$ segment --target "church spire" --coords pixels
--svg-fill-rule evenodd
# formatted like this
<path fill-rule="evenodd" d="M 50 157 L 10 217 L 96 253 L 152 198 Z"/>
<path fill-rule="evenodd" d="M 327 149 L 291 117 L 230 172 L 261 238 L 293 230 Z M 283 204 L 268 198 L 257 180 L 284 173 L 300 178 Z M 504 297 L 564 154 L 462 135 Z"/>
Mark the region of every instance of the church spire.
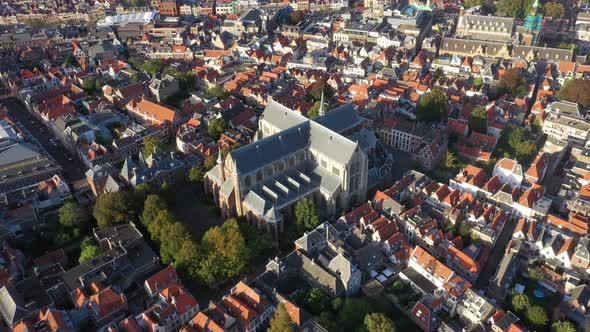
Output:
<path fill-rule="evenodd" d="M 325 115 L 324 102 L 324 90 L 322 87 L 321 99 L 320 101 L 319 116 L 321 116 Z"/>

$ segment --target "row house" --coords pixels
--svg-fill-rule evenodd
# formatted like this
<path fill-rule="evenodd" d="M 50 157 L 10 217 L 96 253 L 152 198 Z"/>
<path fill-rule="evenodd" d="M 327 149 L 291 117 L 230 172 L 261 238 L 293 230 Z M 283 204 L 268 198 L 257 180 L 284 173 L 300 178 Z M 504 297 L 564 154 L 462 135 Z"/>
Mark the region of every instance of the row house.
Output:
<path fill-rule="evenodd" d="M 162 126 L 165 124 L 169 124 L 175 127 L 179 126 L 183 121 L 182 115 L 178 112 L 174 110 L 143 98 L 139 100 L 132 99 L 126 106 L 130 114 L 135 118 L 142 123 Z"/>
<path fill-rule="evenodd" d="M 471 284 L 460 276 L 454 271 L 438 260 L 420 246 L 416 246 L 410 256 L 408 267 L 400 273 L 400 277 L 407 282 L 417 291 L 425 295 L 441 297 L 444 299 L 444 306 L 454 312 L 459 299 L 466 290 L 471 288 Z"/>

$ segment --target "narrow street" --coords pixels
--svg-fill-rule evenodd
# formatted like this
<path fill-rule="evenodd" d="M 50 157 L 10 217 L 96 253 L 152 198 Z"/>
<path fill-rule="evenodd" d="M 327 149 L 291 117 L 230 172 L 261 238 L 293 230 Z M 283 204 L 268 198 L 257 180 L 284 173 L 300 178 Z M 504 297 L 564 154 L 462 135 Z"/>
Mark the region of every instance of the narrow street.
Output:
<path fill-rule="evenodd" d="M 52 133 L 46 125 L 27 111 L 22 103 L 14 96 L 4 98 L 0 98 L 0 107 L 5 106 L 8 110 L 9 116 L 18 124 L 28 137 L 25 137 L 25 140 L 36 142 L 44 148 L 63 168 L 63 173 L 64 177 L 68 183 L 72 183 L 82 179 L 85 177 L 86 166 L 80 162 L 78 158 L 67 150 L 58 139 L 54 138 Z"/>
<path fill-rule="evenodd" d="M 499 264 L 505 253 L 505 250 L 507 245 L 511 239 L 517 222 L 514 218 L 510 218 L 504 227 L 501 233 L 496 242 L 495 246 L 491 255 L 479 276 L 479 277 L 475 285 L 476 288 L 481 289 L 485 289 L 493 276 L 498 268 Z"/>

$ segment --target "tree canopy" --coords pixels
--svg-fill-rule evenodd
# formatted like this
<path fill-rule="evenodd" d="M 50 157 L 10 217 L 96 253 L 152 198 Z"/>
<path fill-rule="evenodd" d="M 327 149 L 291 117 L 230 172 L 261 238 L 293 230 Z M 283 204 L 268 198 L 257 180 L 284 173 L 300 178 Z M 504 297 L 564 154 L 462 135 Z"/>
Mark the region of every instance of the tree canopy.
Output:
<path fill-rule="evenodd" d="M 534 305 L 536 306 L 529 306 L 526 311 L 526 319 L 528 323 L 534 326 L 542 326 L 546 325 L 549 320 L 546 311 L 540 306 Z"/>
<path fill-rule="evenodd" d="M 534 0 L 500 0 L 495 3 L 497 12 L 510 16 L 514 18 L 524 18 L 527 14 L 531 12 Z"/>
<path fill-rule="evenodd" d="M 528 82 L 527 78 L 523 76 L 520 68 L 512 68 L 508 69 L 500 79 L 498 86 L 498 95 L 507 94 L 512 97 L 517 97 L 525 95 L 528 91 Z"/>
<path fill-rule="evenodd" d="M 230 96 L 230 93 L 226 91 L 220 86 L 214 86 L 210 88 L 205 91 L 210 95 L 222 100 Z"/>
<path fill-rule="evenodd" d="M 395 326 L 394 322 L 383 313 L 372 313 L 365 316 L 364 323 L 366 328 L 368 332 L 395 332 Z"/>
<path fill-rule="evenodd" d="M 96 246 L 90 238 L 86 238 L 82 241 L 81 248 L 81 253 L 79 259 L 79 263 L 82 264 L 91 260 L 98 256 L 100 253 L 98 246 Z"/>
<path fill-rule="evenodd" d="M 535 142 L 529 133 L 524 128 L 508 125 L 503 128 L 501 134 L 495 153 L 502 157 L 516 159 L 523 164 L 527 164 L 537 154 L 537 148 Z"/>
<path fill-rule="evenodd" d="M 274 315 L 270 322 L 267 332 L 295 332 L 294 325 L 286 309 L 284 304 L 280 303 L 277 307 L 275 311 Z"/>
<path fill-rule="evenodd" d="M 574 324 L 568 321 L 556 321 L 552 323 L 551 328 L 552 332 L 576 332 L 576 328 L 575 328 Z"/>
<path fill-rule="evenodd" d="M 208 133 L 213 139 L 217 141 L 224 132 L 225 132 L 226 126 L 225 122 L 223 118 L 215 118 L 210 121 L 207 129 Z"/>
<path fill-rule="evenodd" d="M 202 257 L 199 263 L 198 275 L 207 285 L 212 285 L 219 281 L 225 280 L 236 276 L 245 268 L 249 254 L 246 242 L 240 231 L 238 223 L 235 218 L 230 218 L 221 225 L 210 229 L 205 233 L 201 242 Z"/>
<path fill-rule="evenodd" d="M 146 197 L 144 203 L 144 207 L 141 216 L 142 223 L 147 227 L 152 224 L 160 212 L 167 208 L 165 201 L 159 196 L 155 194 L 151 194 Z"/>
<path fill-rule="evenodd" d="M 190 182 L 198 186 L 202 186 L 204 178 L 206 172 L 203 165 L 198 165 L 194 166 L 189 170 L 188 179 Z"/>
<path fill-rule="evenodd" d="M 59 222 L 62 226 L 70 228 L 85 228 L 88 220 L 88 216 L 78 204 L 72 201 L 69 201 L 62 206 L 59 211 Z"/>
<path fill-rule="evenodd" d="M 315 205 L 310 197 L 306 197 L 305 199 L 299 201 L 295 206 L 295 217 L 297 229 L 298 233 L 302 233 L 306 231 L 311 230 L 318 226 L 321 223 L 320 218 L 315 208 Z"/>
<path fill-rule="evenodd" d="M 159 150 L 157 151 L 162 151 L 165 147 L 164 142 L 163 144 L 162 139 L 158 136 L 149 136 L 144 139 L 143 154 L 146 159 L 150 156 L 151 156 L 154 151 Z"/>
<path fill-rule="evenodd" d="M 557 95 L 559 99 L 572 102 L 577 103 L 586 108 L 590 108 L 590 93 L 587 92 L 590 91 L 590 80 L 580 79 L 571 79 L 566 81 L 559 91 Z"/>
<path fill-rule="evenodd" d="M 216 165 L 217 161 L 216 157 L 213 155 L 208 157 L 203 161 L 203 166 L 205 171 L 208 171 L 212 169 Z"/>
<path fill-rule="evenodd" d="M 465 0 L 463 4 L 465 8 L 469 8 L 483 5 L 484 3 L 484 1 L 482 0 Z"/>
<path fill-rule="evenodd" d="M 312 107 L 306 112 L 306 116 L 310 119 L 311 119 L 315 118 L 319 116 L 319 111 L 321 103 L 320 101 L 316 101 Z"/>
<path fill-rule="evenodd" d="M 155 75 L 155 74 L 160 72 L 164 69 L 165 65 L 163 61 L 160 59 L 154 59 L 146 61 L 141 65 L 141 70 L 151 75 Z"/>
<path fill-rule="evenodd" d="M 559 2 L 548 2 L 543 5 L 543 9 L 545 14 L 545 16 L 554 18 L 555 19 L 559 19 L 565 16 L 566 14 L 566 10 L 564 6 L 564 5 Z"/>
<path fill-rule="evenodd" d="M 530 279 L 534 281 L 539 281 L 543 279 L 544 278 L 544 274 L 540 267 L 532 267 L 528 269 L 528 274 Z"/>
<path fill-rule="evenodd" d="M 96 200 L 93 211 L 93 214 L 97 222 L 100 227 L 105 227 L 126 222 L 133 214 L 132 204 L 131 203 L 128 194 L 123 192 L 114 192 L 112 193 L 104 193 L 99 195 Z"/>
<path fill-rule="evenodd" d="M 300 298 L 298 299 L 298 303 L 311 313 L 315 315 L 319 315 L 327 306 L 329 302 L 329 298 L 320 289 L 316 288 L 312 288 L 304 292 L 300 293 Z"/>
<path fill-rule="evenodd" d="M 424 94 L 420 99 L 417 106 L 416 115 L 417 120 L 430 122 L 431 121 L 439 121 L 447 117 L 448 100 L 445 93 L 442 89 L 436 88 L 429 92 Z"/>
<path fill-rule="evenodd" d="M 141 70 L 141 66 L 145 63 L 145 59 L 141 57 L 130 57 L 127 61 L 133 68 L 137 70 Z"/>
<path fill-rule="evenodd" d="M 530 305 L 530 300 L 528 296 L 524 294 L 514 294 L 511 299 L 511 304 L 513 309 L 517 312 L 524 312 Z"/>
<path fill-rule="evenodd" d="M 102 88 L 102 84 L 100 80 L 95 77 L 92 77 L 85 79 L 82 84 L 82 89 L 89 94 L 100 93 Z"/>
<path fill-rule="evenodd" d="M 484 107 L 481 106 L 474 109 L 471 113 L 468 122 L 469 128 L 475 131 L 482 133 L 487 133 L 487 120 L 488 116 L 487 111 Z"/>

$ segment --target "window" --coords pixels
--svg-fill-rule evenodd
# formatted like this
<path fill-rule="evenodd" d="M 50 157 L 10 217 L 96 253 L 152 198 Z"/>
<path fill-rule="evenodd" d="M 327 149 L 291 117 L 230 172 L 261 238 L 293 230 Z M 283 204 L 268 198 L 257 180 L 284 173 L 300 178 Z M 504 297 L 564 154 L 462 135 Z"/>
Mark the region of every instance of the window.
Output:
<path fill-rule="evenodd" d="M 250 186 L 251 184 L 251 179 L 249 175 L 245 177 L 245 184 L 246 186 Z"/>
<path fill-rule="evenodd" d="M 273 168 L 270 166 L 269 165 L 266 169 L 266 173 L 267 177 L 269 177 L 273 175 Z"/>
<path fill-rule="evenodd" d="M 289 167 L 293 167 L 295 164 L 295 156 L 291 156 L 289 160 Z"/>
<path fill-rule="evenodd" d="M 262 171 L 260 170 L 259 170 L 256 175 L 256 181 L 258 182 L 262 181 L 263 175 Z"/>
<path fill-rule="evenodd" d="M 340 170 L 338 168 L 334 167 L 332 167 L 332 173 L 338 177 L 340 177 Z"/>
<path fill-rule="evenodd" d="M 284 169 L 285 165 L 284 161 L 280 161 L 279 164 L 279 171 L 281 171 L 281 173 Z"/>
<path fill-rule="evenodd" d="M 327 163 L 325 159 L 324 161 L 322 158 L 321 162 L 321 164 L 320 162 L 322 168 L 327 169 L 328 165 L 327 167 Z"/>

